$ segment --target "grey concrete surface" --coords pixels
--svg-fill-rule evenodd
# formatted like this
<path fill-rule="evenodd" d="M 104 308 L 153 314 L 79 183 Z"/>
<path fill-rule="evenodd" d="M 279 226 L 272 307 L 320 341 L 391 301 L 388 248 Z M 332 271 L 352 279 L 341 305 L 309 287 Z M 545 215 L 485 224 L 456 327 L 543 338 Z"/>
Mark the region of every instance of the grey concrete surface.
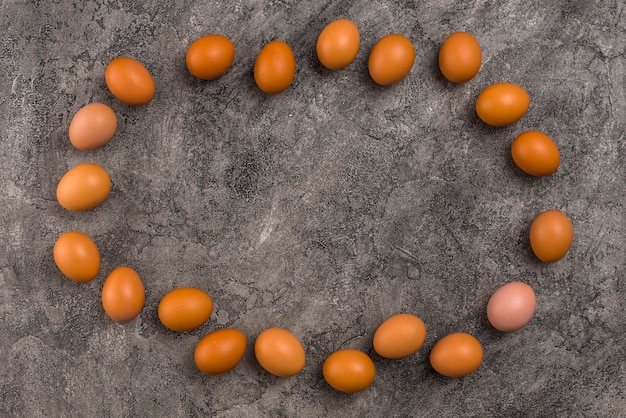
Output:
<path fill-rule="evenodd" d="M 329 1 L 255 0 L 221 1 L 0 1 L 0 102 L 0 416 L 291 417 L 626 417 L 626 327 L 625 323 L 626 177 L 626 8 L 623 0 L 526 1 Z M 55 200 L 56 183 L 69 168 L 84 161 L 102 164 L 112 175 L 112 193 L 103 205 L 86 213 L 67 213 Z M 257 365 L 251 348 L 256 335 L 272 325 L 288 328 L 302 340 L 308 361 L 301 375 L 285 379 L 270 376 Z M 216 308 L 210 320 L 198 330 L 181 334 L 169 332 L 157 321 L 156 306 L 166 292 L 180 286 L 202 287 L 214 298 Z M 527 327 L 510 335 L 495 331 L 486 320 L 486 301 L 497 287 L 514 279 L 529 283 L 537 291 L 537 313 Z M 126 324 L 113 323 L 104 313 L 99 297 L 105 275 L 121 264 L 136 269 L 146 285 L 146 306 L 138 318 Z M 73 228 L 92 235 L 102 254 L 102 271 L 94 281 L 79 285 L 63 277 L 52 261 L 52 246 L 60 234 Z M 418 54 L 410 76 L 388 89 L 376 86 L 367 76 L 367 55 L 377 39 L 395 31 L 411 38 Z M 505 128 L 488 128 L 476 117 L 473 102 L 482 88 L 499 80 L 521 84 L 531 95 L 530 111 L 520 122 Z M 398 311 L 420 315 L 429 329 L 425 345 L 417 354 L 402 360 L 384 360 L 374 353 L 371 340 L 377 325 Z M 427 355 L 438 338 L 455 331 L 471 332 L 483 343 L 485 356 L 479 371 L 465 378 L 448 379 L 434 373 Z M 211 330 L 226 326 L 240 328 L 248 337 L 248 352 L 235 370 L 220 376 L 203 375 L 193 364 L 194 345 Z M 141 60 L 154 75 L 157 93 L 151 104 L 137 108 L 122 104 L 107 91 L 103 75 L 107 62 L 123 54 Z M 321 377 L 323 358 L 339 348 L 359 348 L 372 356 L 378 371 L 374 384 L 364 392 L 348 395 L 333 391 Z M 567 256 L 555 264 L 542 264 L 531 254 L 528 238 L 529 224 L 540 211 L 553 208 L 565 211 L 574 223 L 575 239 Z M 438 48 L 447 35 L 459 29 L 474 33 L 483 48 L 483 66 L 474 80 L 460 86 L 446 83 L 435 64 Z M 237 48 L 235 64 L 223 78 L 210 82 L 198 81 L 187 73 L 183 59 L 188 44 L 201 35 L 217 32 L 230 36 Z M 294 48 L 298 69 L 294 85 L 281 95 L 267 96 L 255 86 L 251 71 L 258 50 L 272 39 L 283 39 Z M 66 135 L 71 117 L 82 106 L 96 100 L 111 105 L 120 119 L 117 134 L 105 148 L 86 152 L 73 149 Z M 342 16 L 354 20 L 363 37 L 357 61 L 341 72 L 321 69 L 313 51 L 317 36 L 326 23 Z M 548 178 L 533 178 L 518 171 L 509 154 L 513 137 L 526 129 L 541 129 L 552 136 L 563 154 L 559 170 Z"/>

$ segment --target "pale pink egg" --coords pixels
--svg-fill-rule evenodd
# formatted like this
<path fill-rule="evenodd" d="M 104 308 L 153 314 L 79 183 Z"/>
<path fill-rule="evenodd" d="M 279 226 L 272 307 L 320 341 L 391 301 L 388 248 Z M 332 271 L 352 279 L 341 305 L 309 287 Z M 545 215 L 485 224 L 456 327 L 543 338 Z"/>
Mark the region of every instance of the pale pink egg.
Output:
<path fill-rule="evenodd" d="M 532 288 L 527 284 L 520 282 L 513 282 L 504 285 L 494 292 L 487 304 L 487 316 L 490 323 L 497 329 L 504 332 L 510 332 L 515 331 L 525 326 L 531 319 L 534 314 L 536 306 L 536 296 Z"/>

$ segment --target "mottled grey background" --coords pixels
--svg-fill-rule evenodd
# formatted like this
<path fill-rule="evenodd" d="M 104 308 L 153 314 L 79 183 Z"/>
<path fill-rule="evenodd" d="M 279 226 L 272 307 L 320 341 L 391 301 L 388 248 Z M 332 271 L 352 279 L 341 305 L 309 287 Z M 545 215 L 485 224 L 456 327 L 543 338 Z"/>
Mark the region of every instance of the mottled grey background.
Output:
<path fill-rule="evenodd" d="M 626 175 L 626 8 L 623 0 L 525 1 L 364 1 L 219 0 L 209 1 L 1 1 L 0 6 L 0 209 L 0 416 L 23 416 L 410 417 L 616 417 L 625 415 Z M 70 167 L 83 162 L 101 163 L 112 175 L 112 193 L 103 205 L 87 213 L 68 213 L 55 200 L 56 183 Z M 256 363 L 251 348 L 257 334 L 271 325 L 291 329 L 302 341 L 308 354 L 306 367 L 299 376 L 283 380 L 269 375 Z M 155 310 L 164 293 L 182 285 L 204 288 L 215 300 L 215 313 L 203 328 L 184 334 L 169 333 L 159 322 Z M 510 335 L 497 332 L 486 321 L 485 306 L 492 291 L 513 279 L 527 282 L 537 291 L 536 316 L 526 328 Z M 105 275 L 121 264 L 137 269 L 146 286 L 146 304 L 141 316 L 126 325 L 112 322 L 103 312 L 99 297 Z M 416 355 L 396 362 L 379 358 L 371 348 L 372 333 L 385 318 L 402 311 L 423 317 L 429 331 L 425 345 Z M 78 285 L 60 275 L 51 256 L 56 237 L 72 228 L 91 234 L 100 248 L 103 264 L 97 280 Z M 427 356 L 436 340 L 455 330 L 472 333 L 484 344 L 484 361 L 477 373 L 462 379 L 444 379 L 431 369 Z M 220 376 L 205 376 L 194 367 L 193 350 L 201 336 L 224 325 L 239 328 L 248 336 L 248 352 L 235 370 Z M 518 83 L 530 93 L 532 104 L 525 118 L 508 128 L 490 128 L 476 118 L 473 104 L 480 89 L 500 80 Z M 417 55 L 412 73 L 398 85 L 383 89 L 368 79 L 367 54 L 377 39 L 394 31 L 412 39 Z M 120 55 L 134 56 L 153 73 L 158 93 L 149 105 L 136 108 L 119 103 L 106 89 L 103 74 L 107 62 Z M 321 363 L 330 352 L 347 347 L 364 350 L 373 357 L 378 373 L 373 386 L 353 396 L 335 392 L 322 380 Z M 568 256 L 554 264 L 542 264 L 531 254 L 528 227 L 539 211 L 556 208 L 568 213 L 575 227 L 575 239 Z M 473 33 L 483 47 L 483 68 L 471 82 L 455 86 L 444 81 L 436 65 L 437 50 L 446 36 L 459 29 Z M 278 96 L 266 96 L 253 84 L 252 69 L 257 52 L 272 39 L 284 39 L 294 48 L 298 69 L 293 87 Z M 96 100 L 111 105 L 119 117 L 118 133 L 104 149 L 86 152 L 73 149 L 67 137 L 68 124 L 79 107 Z M 214 32 L 228 35 L 237 46 L 236 62 L 220 80 L 205 82 L 190 77 L 183 62 L 187 46 L 197 37 Z M 513 137 L 527 129 L 540 129 L 552 136 L 563 154 L 559 172 L 547 178 L 532 178 L 519 171 L 509 155 Z M 361 30 L 362 44 L 356 62 L 341 72 L 321 69 L 314 52 L 316 37 L 326 24 L 339 17 L 351 18 Z"/>

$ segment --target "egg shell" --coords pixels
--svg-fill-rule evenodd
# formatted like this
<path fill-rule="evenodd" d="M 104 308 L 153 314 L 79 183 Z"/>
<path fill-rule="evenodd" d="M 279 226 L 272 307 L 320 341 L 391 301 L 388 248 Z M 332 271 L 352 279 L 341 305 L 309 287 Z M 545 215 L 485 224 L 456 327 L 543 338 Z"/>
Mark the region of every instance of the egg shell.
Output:
<path fill-rule="evenodd" d="M 153 99 L 155 92 L 155 85 L 152 76 L 146 67 L 138 61 L 130 57 L 118 57 L 110 62 L 105 69 L 105 81 L 108 88 L 115 97 L 124 102 L 131 105 L 143 105 L 148 103 Z"/>
<path fill-rule="evenodd" d="M 303 347 L 299 340 L 294 334 L 287 330 L 282 328 L 270 328 L 265 330 L 257 337 L 254 347 L 255 355 L 259 363 L 264 369 L 270 373 L 280 377 L 289 377 L 297 374 L 304 368 L 305 362 L 305 352 Z"/>
<path fill-rule="evenodd" d="M 246 350 L 246 336 L 239 330 L 231 328 L 225 328 L 211 332 L 201 339 L 196 346 L 194 353 L 194 361 L 199 370 L 208 374 L 219 374 L 224 373 L 232 369 L 240 362 L 244 355 Z"/>
<path fill-rule="evenodd" d="M 167 293 L 161 300 L 158 307 L 158 316 L 163 325 L 174 331 L 181 332 L 189 331 L 197 328 L 204 324 L 209 318 L 213 310 L 213 302 L 211 298 L 207 293 L 200 289 L 188 287 L 174 289 Z"/>
<path fill-rule="evenodd" d="M 513 282 L 504 285 L 494 292 L 490 298 L 487 305 L 487 316 L 489 321 L 493 327 L 500 331 L 507 332 L 512 332 L 522 328 L 530 321 L 535 311 L 536 303 L 536 296 L 532 288 L 527 284 L 520 282 Z"/>
<path fill-rule="evenodd" d="M 414 315 L 404 313 L 395 315 L 387 319 L 379 326 L 374 335 L 373 341 L 373 345 L 376 352 L 383 357 L 393 359 L 403 358 L 413 354 L 418 351 L 425 341 L 426 335 L 426 328 L 422 320 Z"/>
<path fill-rule="evenodd" d="M 338 19 L 328 24 L 321 32 L 317 39 L 316 46 L 316 53 L 322 65 L 331 70 L 338 70 L 344 68 L 352 63 L 357 56 L 360 44 L 360 36 L 358 28 L 352 21 L 345 19 Z"/>
<path fill-rule="evenodd" d="M 210 34 L 197 39 L 188 47 L 186 55 L 186 65 L 191 74 L 200 79 L 205 80 L 212 80 L 221 77 L 231 66 L 235 57 L 235 48 L 232 42 L 228 37 L 218 34 Z"/>
<path fill-rule="evenodd" d="M 480 119 L 487 124 L 499 127 L 509 125 L 521 119 L 527 111 L 530 105 L 530 98 L 526 91 L 521 87 L 516 84 L 505 82 L 490 85 L 483 90 L 476 99 L 476 111 Z"/>
<path fill-rule="evenodd" d="M 483 352 L 480 342 L 472 335 L 465 333 L 454 333 L 446 336 L 437 341 L 433 347 L 430 354 L 430 361 L 431 365 L 438 373 L 448 377 L 460 377 L 468 375 L 477 370 L 482 362 Z"/>
<path fill-rule="evenodd" d="M 77 148 L 83 150 L 90 150 L 102 147 L 108 143 L 113 137 L 117 128 L 117 119 L 114 111 L 107 105 L 100 103 L 92 103 L 84 106 L 75 114 L 70 123 L 69 128 L 69 138 L 71 143 Z"/>
<path fill-rule="evenodd" d="M 257 85 L 262 91 L 268 94 L 274 94 L 281 93 L 289 87 L 295 78 L 296 68 L 296 61 L 291 47 L 285 42 L 278 40 L 274 40 L 263 47 L 256 59 L 254 67 L 254 78 Z"/>
<path fill-rule="evenodd" d="M 58 184 L 56 191 L 57 199 L 61 206 L 70 211 L 83 211 L 93 209 L 105 201 L 109 194 L 111 186 L 110 176 L 104 168 L 96 164 L 84 163 L 71 168 L 61 179 Z"/>
<path fill-rule="evenodd" d="M 145 299 L 145 289 L 139 275 L 132 269 L 126 266 L 122 266 L 113 270 L 109 275 L 103 284 L 101 297 L 104 310 L 109 317 L 115 321 L 120 322 L 126 322 L 135 318 L 143 310 Z"/>
<path fill-rule="evenodd" d="M 530 130 L 522 133 L 516 137 L 511 146 L 511 155 L 516 165 L 522 170 L 528 174 L 536 176 L 546 176 L 552 174 L 558 169 L 560 162 L 560 155 L 558 147 L 549 136 L 539 131 L 534 130 Z"/>
<path fill-rule="evenodd" d="M 440 49 L 438 57 L 438 63 L 441 71 L 445 78 L 454 83 L 462 83 L 471 80 L 478 72 L 480 68 L 482 60 L 482 52 L 478 41 L 470 34 L 466 32 L 455 32 L 447 37 Z"/>
<path fill-rule="evenodd" d="M 377 41 L 370 53 L 368 61 L 368 69 L 371 77 L 378 85 L 387 86 L 397 83 L 407 76 L 413 67 L 415 56 L 414 46 L 410 40 L 401 34 L 389 34 Z"/>
<path fill-rule="evenodd" d="M 373 383 L 376 373 L 374 364 L 370 357 L 358 350 L 350 349 L 342 349 L 330 354 L 324 361 L 322 369 L 323 375 L 328 384 L 335 389 L 342 392 L 351 393 L 359 392 L 367 388 Z"/>
<path fill-rule="evenodd" d="M 533 252 L 542 262 L 554 262 L 559 260 L 567 254 L 572 243 L 574 231 L 573 226 L 567 215 L 560 211 L 556 210 L 546 210 L 538 215 L 533 221 L 530 228 L 530 244 Z"/>
<path fill-rule="evenodd" d="M 100 254 L 96 243 L 87 235 L 78 231 L 69 231 L 62 234 L 55 243 L 53 250 L 53 255 L 55 263 L 61 272 L 70 279 L 79 282 L 87 282 L 94 279 L 99 273 L 101 262 Z"/>

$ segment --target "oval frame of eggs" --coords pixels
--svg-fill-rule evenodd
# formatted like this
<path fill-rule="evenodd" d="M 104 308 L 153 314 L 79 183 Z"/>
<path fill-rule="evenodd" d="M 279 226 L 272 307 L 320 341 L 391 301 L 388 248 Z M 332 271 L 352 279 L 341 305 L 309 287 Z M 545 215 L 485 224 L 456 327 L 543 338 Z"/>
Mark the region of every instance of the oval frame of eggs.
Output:
<path fill-rule="evenodd" d="M 58 183 L 57 200 L 68 211 L 92 210 L 106 199 L 110 190 L 110 178 L 105 169 L 95 164 L 81 164 L 68 171 Z M 296 376 L 305 366 L 305 351 L 299 339 L 285 328 L 268 328 L 259 334 L 254 345 L 255 355 L 260 365 L 269 373 L 282 377 Z M 488 320 L 498 331 L 511 332 L 524 327 L 534 315 L 537 300 L 533 289 L 525 283 L 511 282 L 497 289 L 489 299 L 486 310 Z M 203 290 L 194 288 L 177 288 L 164 295 L 159 304 L 158 316 L 164 326 L 175 332 L 186 332 L 202 326 L 212 315 L 213 301 Z M 373 338 L 373 350 L 383 358 L 398 359 L 412 355 L 420 349 L 426 339 L 426 326 L 420 318 L 408 313 L 399 313 L 385 320 L 377 329 Z M 371 50 L 368 62 L 369 75 L 378 85 L 387 86 L 399 82 L 411 72 L 415 57 L 413 43 L 401 34 L 389 34 L 380 39 Z M 430 354 L 430 364 L 439 374 L 450 377 L 466 376 L 477 370 L 482 362 L 483 350 L 479 341 L 469 333 L 457 332 L 443 337 L 434 344 Z M 104 311 L 113 321 L 126 322 L 139 315 L 144 305 L 144 287 L 139 275 L 129 267 L 122 266 L 113 270 L 103 283 L 102 300 Z M 199 341 L 195 349 L 194 360 L 199 370 L 208 374 L 224 373 L 235 367 L 245 355 L 247 341 L 245 335 L 238 329 L 225 328 L 212 331 Z M 476 98 L 476 113 L 484 123 L 494 126 L 507 126 L 521 119 L 529 108 L 530 98 L 521 86 L 503 82 L 487 86 Z M 100 255 L 92 238 L 78 231 L 69 231 L 60 236 L 54 246 L 54 260 L 61 272 L 74 281 L 86 282 L 96 278 L 100 268 Z M 371 358 L 360 350 L 344 348 L 328 355 L 322 367 L 322 374 L 329 385 L 337 390 L 350 393 L 364 390 L 374 381 L 375 367 Z M 111 93 L 120 100 L 130 105 L 143 105 L 152 101 L 155 91 L 153 78 L 144 65 L 129 57 L 120 57 L 111 61 L 105 71 L 105 82 Z M 288 43 L 276 40 L 265 45 L 256 58 L 253 74 L 257 86 L 266 94 L 277 94 L 289 88 L 295 78 L 296 60 Z M 557 210 L 549 210 L 537 215 L 530 228 L 531 249 L 542 262 L 555 262 L 566 254 L 572 243 L 573 227 L 566 215 Z M 446 79 L 453 83 L 465 83 L 477 75 L 482 63 L 482 52 L 478 41 L 468 32 L 455 32 L 442 43 L 438 57 L 439 68 Z M 81 108 L 74 116 L 69 127 L 69 140 L 78 149 L 89 150 L 105 146 L 113 137 L 117 127 L 116 115 L 111 108 L 101 103 L 91 103 Z M 234 61 L 235 49 L 232 41 L 223 35 L 211 34 L 197 39 L 187 48 L 186 61 L 189 72 L 199 79 L 212 80 L 226 73 Z M 355 24 L 348 19 L 338 19 L 328 24 L 317 38 L 316 51 L 320 64 L 331 70 L 339 70 L 351 64 L 357 56 L 360 44 L 360 34 Z M 545 133 L 531 130 L 522 133 L 512 143 L 511 151 L 514 162 L 522 171 L 534 176 L 546 176 L 555 172 L 561 162 L 557 145 Z"/>

